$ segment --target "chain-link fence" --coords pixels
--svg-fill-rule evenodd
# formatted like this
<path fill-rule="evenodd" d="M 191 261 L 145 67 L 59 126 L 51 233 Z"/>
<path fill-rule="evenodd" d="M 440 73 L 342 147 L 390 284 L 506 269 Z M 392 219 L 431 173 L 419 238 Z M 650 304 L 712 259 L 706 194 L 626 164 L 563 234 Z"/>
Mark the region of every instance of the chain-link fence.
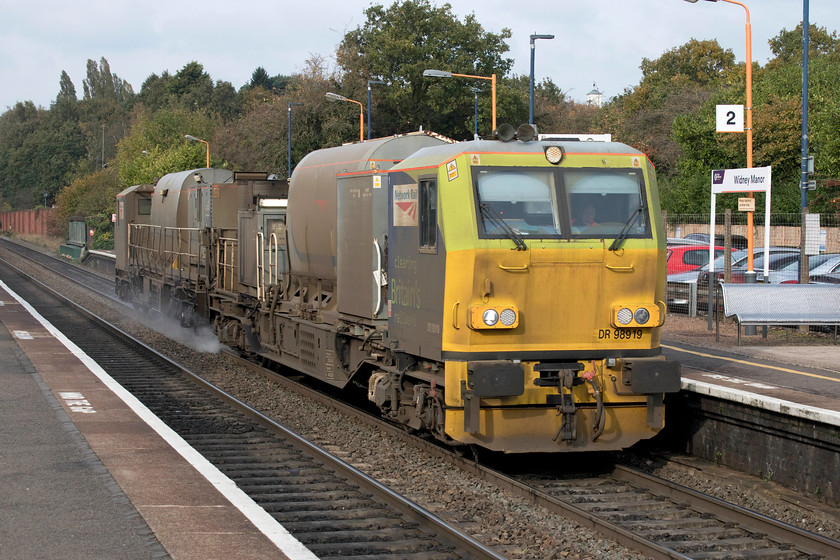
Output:
<path fill-rule="evenodd" d="M 770 218 L 770 246 L 800 248 L 802 232 L 801 224 L 803 219 L 799 213 L 771 213 Z M 668 238 L 683 238 L 692 233 L 709 234 L 710 214 L 669 214 L 662 212 Z M 840 214 L 820 214 L 820 252 L 840 252 Z M 730 212 L 731 235 L 747 238 L 747 212 Z M 765 216 L 763 212 L 753 212 L 753 238 L 755 247 L 764 247 Z M 721 237 L 726 231 L 726 213 L 717 213 L 716 218 L 716 235 Z"/>
<path fill-rule="evenodd" d="M 796 283 L 800 276 L 801 258 L 798 251 L 803 243 L 802 215 L 797 213 L 778 213 L 770 215 L 769 236 L 769 246 L 778 254 L 770 256 L 769 267 L 771 271 L 767 281 L 775 283 Z M 693 271 L 668 276 L 666 295 L 669 311 L 693 315 L 706 312 L 708 308 L 709 280 L 708 267 L 698 267 L 696 275 Z M 670 243 L 675 243 L 677 239 L 696 238 L 709 242 L 710 214 L 663 214 L 667 235 Z M 735 249 L 745 248 L 748 236 L 747 212 L 724 212 L 716 215 L 715 245 L 723 246 L 727 236 Z M 818 239 L 818 249 L 821 254 L 840 253 L 840 214 L 820 214 L 819 218 Z M 763 212 L 753 212 L 753 246 L 756 251 L 765 247 L 765 217 Z M 812 281 L 840 283 L 840 273 L 812 277 Z M 733 268 L 729 278 L 730 282 L 745 282 L 744 270 Z M 762 264 L 753 268 L 759 273 L 758 282 L 763 281 L 763 255 L 756 255 Z M 719 275 L 724 267 L 716 266 Z M 814 243 L 809 243 L 809 248 L 814 250 Z M 830 257 L 819 257 L 826 260 Z"/>

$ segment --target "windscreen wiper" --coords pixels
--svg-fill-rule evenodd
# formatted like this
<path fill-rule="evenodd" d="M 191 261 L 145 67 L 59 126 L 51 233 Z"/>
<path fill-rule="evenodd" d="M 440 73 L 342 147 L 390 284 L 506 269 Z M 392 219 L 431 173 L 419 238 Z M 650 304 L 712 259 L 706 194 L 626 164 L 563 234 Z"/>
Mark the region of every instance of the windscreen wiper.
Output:
<path fill-rule="evenodd" d="M 509 239 L 513 241 L 515 245 L 515 250 L 522 251 L 527 250 L 527 246 L 521 236 L 512 228 L 507 224 L 498 212 L 486 203 L 480 203 L 479 208 L 482 214 L 488 219 L 505 232 Z"/>
<path fill-rule="evenodd" d="M 613 251 L 617 251 L 621 246 L 629 233 L 630 229 L 635 223 L 638 217 L 642 215 L 646 208 L 646 204 L 642 204 L 633 212 L 621 231 L 609 247 L 608 250 Z"/>

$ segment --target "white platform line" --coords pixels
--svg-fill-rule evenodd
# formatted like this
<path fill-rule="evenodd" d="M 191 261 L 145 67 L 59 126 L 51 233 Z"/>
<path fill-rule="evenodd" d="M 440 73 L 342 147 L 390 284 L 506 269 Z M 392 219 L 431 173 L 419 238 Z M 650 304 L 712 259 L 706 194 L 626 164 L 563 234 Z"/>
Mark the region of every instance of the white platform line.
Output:
<path fill-rule="evenodd" d="M 27 302 L 0 280 L 0 286 L 16 300 L 46 329 L 73 354 L 132 410 L 212 484 L 232 505 L 238 509 L 291 560 L 318 560 L 318 557 L 295 538 L 276 520 L 246 494 L 229 478 L 208 461 L 182 438 L 164 423 L 142 403 L 119 384 L 92 359 L 41 315 Z"/>
<path fill-rule="evenodd" d="M 840 413 L 831 410 L 799 404 L 738 389 L 724 387 L 706 382 L 682 378 L 682 389 L 754 407 L 829 425 L 840 426 Z"/>

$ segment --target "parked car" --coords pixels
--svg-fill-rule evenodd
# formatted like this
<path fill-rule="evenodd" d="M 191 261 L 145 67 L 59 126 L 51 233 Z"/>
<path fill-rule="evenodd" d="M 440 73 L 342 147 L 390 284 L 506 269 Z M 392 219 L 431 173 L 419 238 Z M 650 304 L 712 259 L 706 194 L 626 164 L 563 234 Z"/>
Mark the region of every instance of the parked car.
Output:
<path fill-rule="evenodd" d="M 748 240 L 743 235 L 731 235 L 731 244 L 734 249 L 748 249 Z M 701 241 L 708 245 L 710 242 L 710 236 L 706 233 L 690 233 L 683 237 L 685 239 Z M 725 246 L 725 238 L 724 234 L 715 234 L 715 245 Z"/>
<path fill-rule="evenodd" d="M 825 253 L 818 255 L 812 255 L 808 257 L 809 275 L 809 282 L 812 282 L 811 278 L 818 277 L 840 272 L 840 254 L 834 253 Z M 775 271 L 771 270 L 769 274 L 769 283 L 799 283 L 800 274 L 799 273 L 800 259 L 798 258 L 788 264 Z"/>
<path fill-rule="evenodd" d="M 680 245 L 706 245 L 708 248 L 708 242 L 705 242 L 693 239 L 681 238 L 676 238 L 668 237 L 666 240 L 667 245 L 671 246 Z"/>
<path fill-rule="evenodd" d="M 840 284 L 840 272 L 836 272 L 834 273 L 830 273 L 819 275 L 814 275 L 809 278 L 810 283 L 833 284 Z"/>
<path fill-rule="evenodd" d="M 666 273 L 670 275 L 694 270 L 708 263 L 709 259 L 709 247 L 701 245 L 667 245 L 667 258 Z M 715 258 L 723 255 L 725 249 L 721 246 L 714 246 Z"/>

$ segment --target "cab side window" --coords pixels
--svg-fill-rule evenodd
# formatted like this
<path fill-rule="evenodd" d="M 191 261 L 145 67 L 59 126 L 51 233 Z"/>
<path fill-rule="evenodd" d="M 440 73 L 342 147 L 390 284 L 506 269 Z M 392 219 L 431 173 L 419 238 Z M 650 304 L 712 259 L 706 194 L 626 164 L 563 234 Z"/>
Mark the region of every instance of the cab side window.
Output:
<path fill-rule="evenodd" d="M 435 179 L 421 179 L 419 183 L 419 245 L 422 252 L 436 252 L 437 248 L 437 183 Z"/>

